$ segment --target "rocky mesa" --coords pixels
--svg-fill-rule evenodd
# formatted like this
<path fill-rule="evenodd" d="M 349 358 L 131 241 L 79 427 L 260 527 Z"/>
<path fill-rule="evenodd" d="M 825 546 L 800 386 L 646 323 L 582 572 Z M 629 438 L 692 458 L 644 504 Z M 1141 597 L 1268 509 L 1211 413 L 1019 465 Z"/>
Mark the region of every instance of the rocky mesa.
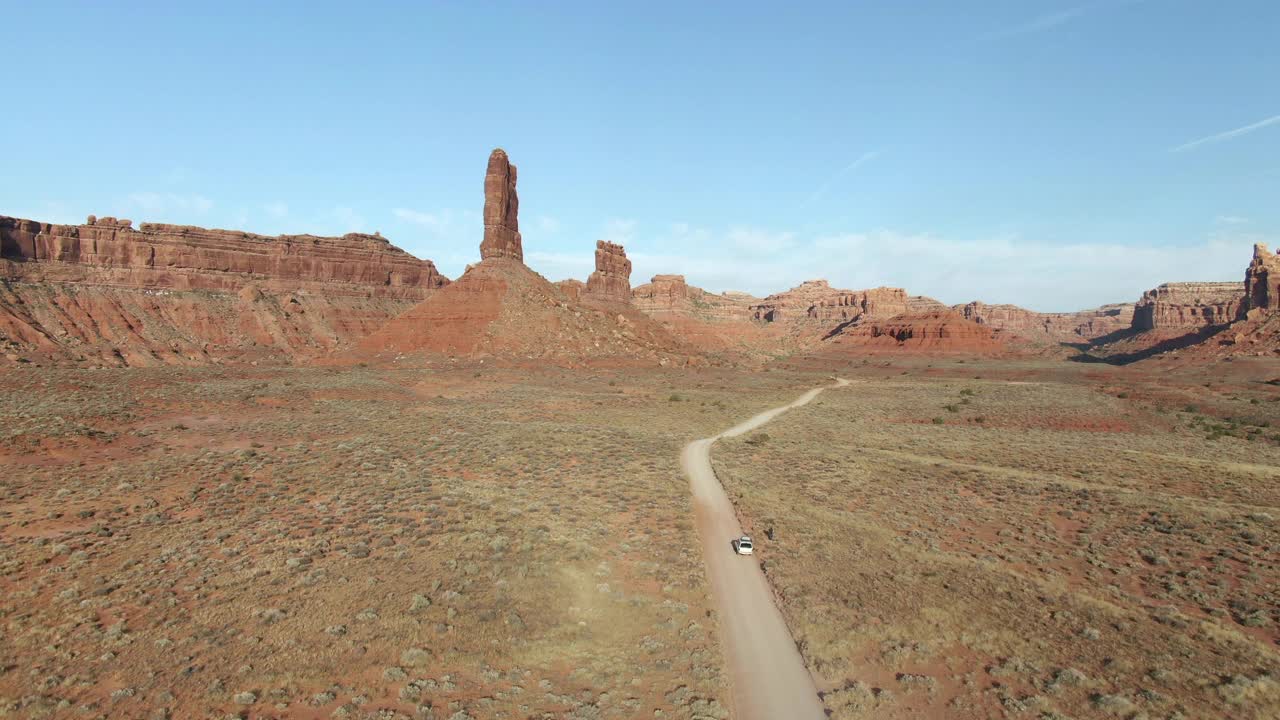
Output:
<path fill-rule="evenodd" d="M 324 294 L 420 300 L 448 282 L 429 260 L 421 260 L 400 249 L 381 236 L 353 233 L 338 237 L 302 235 L 263 236 L 245 232 L 144 222 L 135 230 L 131 221 L 90 216 L 83 225 L 61 225 L 0 216 L 0 271 L 6 280 L 62 282 L 119 287 L 236 292 L 251 284 L 273 291 L 315 290 Z"/>
<path fill-rule="evenodd" d="M 232 361 L 288 362 L 323 354 L 374 331 L 388 320 L 449 283 L 429 260 L 418 260 L 378 235 L 350 234 L 338 238 L 306 235 L 265 236 L 236 231 L 147 223 L 135 229 L 129 220 L 90 217 L 83 225 L 62 225 L 0 216 L 0 343 L 9 357 L 114 365 L 193 364 Z"/>

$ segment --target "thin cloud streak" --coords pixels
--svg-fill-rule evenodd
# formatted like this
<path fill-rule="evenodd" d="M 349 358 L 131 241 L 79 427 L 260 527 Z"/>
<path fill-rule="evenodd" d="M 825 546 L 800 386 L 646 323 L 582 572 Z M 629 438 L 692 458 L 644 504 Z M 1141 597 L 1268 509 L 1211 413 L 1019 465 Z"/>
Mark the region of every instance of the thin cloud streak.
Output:
<path fill-rule="evenodd" d="M 808 206 L 825 195 L 834 184 L 846 175 L 864 164 L 874 159 L 880 155 L 880 151 L 873 150 L 865 153 L 847 165 L 816 190 L 798 206 L 799 210 Z"/>
<path fill-rule="evenodd" d="M 997 39 L 1013 37 L 1044 31 L 1060 26 L 1082 15 L 1093 7 L 1093 5 L 1082 5 L 1041 16 L 1020 25 L 987 34 L 983 39 Z"/>
<path fill-rule="evenodd" d="M 1280 124 L 1280 115 L 1274 115 L 1263 120 L 1238 128 L 1194 140 L 1170 149 L 1171 153 L 1178 153 L 1208 144 L 1216 143 L 1235 138 L 1272 125 Z"/>
<path fill-rule="evenodd" d="M 997 30 L 984 35 L 979 39 L 988 40 L 1002 39 L 1047 31 L 1059 27 L 1096 10 L 1138 5 L 1148 0 L 1102 0 L 1071 7 L 1055 12 L 1042 15 L 1024 23 L 1001 30 Z"/>

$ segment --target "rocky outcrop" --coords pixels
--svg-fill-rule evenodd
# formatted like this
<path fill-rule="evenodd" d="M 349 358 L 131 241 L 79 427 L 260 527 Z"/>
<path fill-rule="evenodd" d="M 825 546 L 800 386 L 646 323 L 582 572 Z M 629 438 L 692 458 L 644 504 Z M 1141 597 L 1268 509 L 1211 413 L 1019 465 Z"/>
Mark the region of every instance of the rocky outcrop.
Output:
<path fill-rule="evenodd" d="M 482 259 L 499 258 L 508 258 L 523 262 L 522 240 L 518 223 L 517 169 L 509 160 L 504 150 L 496 149 L 490 154 L 484 184 L 484 206 L 483 211 L 484 233 L 480 249 Z"/>
<path fill-rule="evenodd" d="M 753 319 L 774 322 L 786 319 L 791 320 L 808 318 L 810 308 L 821 301 L 843 294 L 851 293 L 852 291 L 833 289 L 825 279 L 803 281 L 800 285 L 783 292 L 770 295 L 751 308 Z"/>
<path fill-rule="evenodd" d="M 966 319 L 960 314 L 950 310 L 936 310 L 920 314 L 898 315 L 890 318 L 847 323 L 838 327 L 828 337 L 828 342 L 843 346 L 846 350 L 860 348 L 906 350 L 930 352 L 964 352 L 991 353 L 1003 350 L 1003 344 L 997 339 L 993 330 Z"/>
<path fill-rule="evenodd" d="M 653 364 L 689 363 L 691 349 L 662 326 L 628 306 L 630 264 L 620 246 L 605 242 L 597 245 L 597 271 L 587 285 L 572 279 L 553 284 L 523 264 L 516 212 L 515 169 L 500 149 L 491 156 L 486 177 L 485 234 L 481 249 L 484 260 L 468 268 L 461 277 L 362 340 L 353 353 L 356 358 L 389 358 L 405 353 L 547 361 L 570 365 L 593 361 Z M 591 303 L 578 302 L 594 291 L 598 297 Z M 603 306 L 598 300 L 619 298 L 623 300 Z"/>
<path fill-rule="evenodd" d="M 994 305 L 975 301 L 951 308 L 967 319 L 1006 333 L 1030 338 L 1069 341 L 1101 337 L 1131 327 L 1134 310 L 1133 304 L 1115 304 L 1073 313 L 1043 313 L 1008 304 Z"/>
<path fill-rule="evenodd" d="M 575 279 L 565 279 L 554 283 L 569 300 L 575 301 L 579 301 L 586 286 L 582 281 Z"/>
<path fill-rule="evenodd" d="M 908 296 L 903 288 L 880 287 L 872 289 L 852 292 L 838 291 L 835 295 L 822 298 L 808 308 L 807 315 L 809 319 L 838 322 L 861 317 L 874 318 L 883 318 L 906 313 L 919 313 L 946 308 L 942 304 L 929 298 Z"/>
<path fill-rule="evenodd" d="M 907 295 L 906 291 L 900 288 L 883 287 L 857 291 L 832 288 L 826 280 L 809 280 L 789 290 L 769 296 L 750 308 L 753 319 L 769 322 L 786 321 L 818 321 L 824 323 L 836 323 L 862 318 L 885 318 L 904 313 L 921 313 L 947 308 L 931 298 Z"/>
<path fill-rule="evenodd" d="M 739 320 L 745 321 L 752 318 L 752 305 L 759 303 L 760 299 L 745 293 L 729 291 L 718 294 L 711 293 L 695 286 L 688 285 L 683 275 L 663 274 L 652 276 L 651 282 L 632 288 L 632 303 L 636 308 L 653 317 L 687 316 L 710 321 Z"/>
<path fill-rule="evenodd" d="M 1265 313 L 1280 311 L 1280 254 L 1272 254 L 1266 244 L 1259 243 L 1254 245 L 1253 258 L 1246 272 L 1244 312 L 1259 310 Z"/>
<path fill-rule="evenodd" d="M 228 362 L 290 362 L 319 356 L 365 336 L 449 283 L 430 261 L 415 258 L 378 235 L 350 234 L 338 238 L 303 235 L 268 236 L 190 226 L 144 223 L 135 229 L 129 220 L 91 216 L 83 225 L 61 225 L 0 216 L 0 344 L 17 355 L 50 361 L 110 365 L 198 364 Z"/>
<path fill-rule="evenodd" d="M 631 261 L 627 258 L 622 245 L 600 240 L 596 243 L 595 258 L 595 270 L 589 277 L 582 295 L 586 298 L 603 302 L 629 304 L 631 299 L 631 289 L 629 280 L 631 271 Z"/>
<path fill-rule="evenodd" d="M 0 278 L 9 280 L 59 282 L 116 287 L 237 292 L 250 282 L 272 292 L 310 291 L 329 296 L 387 297 L 420 300 L 448 282 L 429 260 L 419 260 L 380 236 L 352 233 L 337 238 L 302 235 L 263 236 L 244 232 L 144 222 L 135 230 L 129 220 L 90 217 L 84 225 L 64 225 L 0 216 Z"/>
<path fill-rule="evenodd" d="M 1194 330 L 1231 323 L 1240 318 L 1244 310 L 1245 286 L 1238 282 L 1190 282 L 1186 283 L 1166 283 L 1144 293 L 1135 306 L 1132 326 L 1134 330 Z"/>

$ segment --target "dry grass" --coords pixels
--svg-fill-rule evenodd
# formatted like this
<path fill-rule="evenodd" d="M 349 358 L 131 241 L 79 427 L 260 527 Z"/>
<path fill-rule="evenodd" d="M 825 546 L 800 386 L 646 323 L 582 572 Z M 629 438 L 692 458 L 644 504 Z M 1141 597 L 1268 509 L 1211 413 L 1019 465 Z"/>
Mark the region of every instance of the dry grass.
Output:
<path fill-rule="evenodd" d="M 681 445 L 790 396 L 811 379 L 766 373 L 753 394 L 740 393 L 728 372 L 507 371 L 479 365 L 462 368 L 10 370 L 3 379 L 0 446 L 0 716 L 122 717 L 239 715 L 305 717 L 725 717 L 721 660 L 678 453 Z"/>
<path fill-rule="evenodd" d="M 1098 377 L 1094 369 L 1044 371 L 1044 380 L 1025 380 L 1031 368 L 971 364 L 958 367 L 853 367 L 847 373 L 859 383 L 826 394 L 768 426 L 768 441 L 728 440 L 717 446 L 713 461 L 747 525 L 762 539 L 758 551 L 809 665 L 823 678 L 833 717 L 1020 717 L 1275 718 L 1280 714 L 1280 448 L 1263 437 L 1209 436 L 1169 401 L 1191 396 L 1216 416 L 1248 412 L 1257 424 L 1278 416 L 1275 388 L 1250 382 L 1216 391 L 1191 378 Z M 992 380 L 1001 374 L 1024 376 L 1019 381 Z"/>

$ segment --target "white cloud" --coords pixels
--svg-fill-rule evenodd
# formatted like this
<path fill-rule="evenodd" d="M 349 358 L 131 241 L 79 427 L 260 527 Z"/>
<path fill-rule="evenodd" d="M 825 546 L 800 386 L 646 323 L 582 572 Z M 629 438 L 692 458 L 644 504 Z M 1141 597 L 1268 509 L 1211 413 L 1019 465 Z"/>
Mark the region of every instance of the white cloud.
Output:
<path fill-rule="evenodd" d="M 1026 240 L 1017 236 L 959 239 L 887 230 L 808 236 L 740 228 L 721 233 L 706 232 L 709 241 L 668 253 L 629 252 L 635 267 L 633 286 L 658 273 L 683 273 L 690 283 L 712 291 L 740 290 L 763 296 L 795 286 L 805 279 L 825 278 L 838 288 L 861 289 L 884 285 L 904 287 L 909 293 L 927 295 L 952 305 L 976 299 L 991 303 L 1011 303 L 1042 311 L 1073 311 L 1115 302 L 1134 302 L 1142 292 L 1164 282 L 1242 279 L 1254 242 L 1268 239 L 1254 234 L 1220 232 L 1189 245 L 1132 245 L 1116 243 L 1082 243 L 1055 245 Z M 741 251 L 739 242 L 744 233 L 756 237 L 788 237 L 786 249 L 760 254 Z M 666 239 L 655 239 L 653 246 L 681 248 Z M 692 228 L 686 234 L 703 232 Z"/>
<path fill-rule="evenodd" d="M 165 193 L 143 191 L 131 193 L 128 197 L 126 205 L 132 211 L 139 211 L 147 215 L 147 219 L 157 219 L 184 222 L 184 215 L 202 215 L 208 213 L 214 206 L 213 201 L 203 195 L 191 194 Z"/>
<path fill-rule="evenodd" d="M 758 228 L 744 227 L 734 227 L 729 230 L 726 237 L 728 241 L 737 252 L 755 255 L 772 255 L 784 252 L 794 247 L 796 242 L 796 235 L 791 232 L 772 232 Z"/>
<path fill-rule="evenodd" d="M 1275 124 L 1280 124 L 1280 115 L 1275 115 L 1245 126 L 1203 137 L 1180 145 L 1170 149 L 1170 152 L 1179 153 L 1207 144 L 1212 144 L 1235 138 Z"/>
<path fill-rule="evenodd" d="M 282 219 L 288 216 L 289 212 L 288 206 L 282 202 L 273 202 L 263 206 L 263 210 L 272 217 L 278 219 Z"/>

